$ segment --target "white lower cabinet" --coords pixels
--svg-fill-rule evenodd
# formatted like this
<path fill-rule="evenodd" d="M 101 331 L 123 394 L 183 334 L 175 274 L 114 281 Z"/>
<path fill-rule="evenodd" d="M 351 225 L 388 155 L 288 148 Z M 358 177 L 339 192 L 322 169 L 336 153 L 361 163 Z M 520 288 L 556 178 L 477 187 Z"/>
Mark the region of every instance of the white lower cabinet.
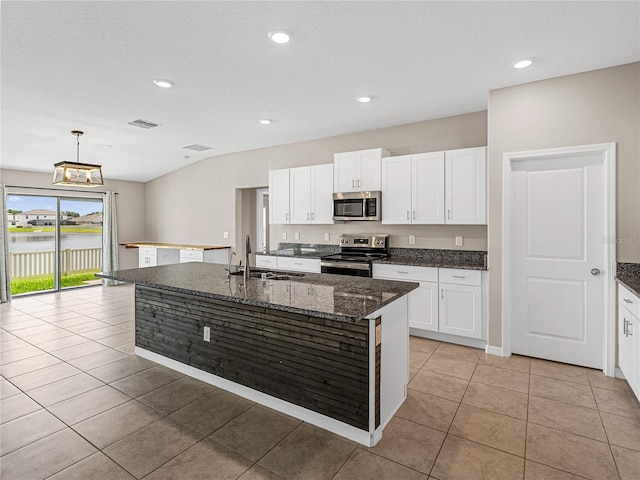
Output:
<path fill-rule="evenodd" d="M 619 285 L 618 337 L 618 365 L 632 389 L 638 399 L 640 399 L 640 298 L 621 285 Z"/>
<path fill-rule="evenodd" d="M 485 339 L 483 315 L 483 302 L 482 273 L 476 270 L 470 270 L 392 265 L 388 264 L 373 264 L 373 278 L 420 282 L 420 287 L 409 294 L 409 324 L 411 328 L 429 332 L 434 332 L 477 339 Z"/>
<path fill-rule="evenodd" d="M 409 293 L 408 297 L 409 313 L 409 327 L 433 331 L 438 331 L 438 269 L 436 268 L 409 266 L 403 266 L 387 264 L 373 264 L 373 277 L 382 279 L 419 282 L 420 286 L 419 288 Z"/>
<path fill-rule="evenodd" d="M 161 248 L 147 247 L 141 247 L 139 250 L 139 268 L 149 267 L 161 265 L 175 264 L 180 262 L 179 250 Z"/>
<path fill-rule="evenodd" d="M 440 332 L 449 334 L 475 338 L 482 338 L 482 323 L 481 286 L 475 286 L 451 284 L 440 283 L 439 318 L 440 322 L 439 327 Z"/>
<path fill-rule="evenodd" d="M 321 273 L 320 259 L 315 259 L 291 257 L 287 257 L 267 255 L 255 255 L 256 267 L 270 269 L 279 270 L 294 271 L 312 273 Z"/>
<path fill-rule="evenodd" d="M 198 250 L 188 249 L 180 249 L 180 263 L 201 262 L 223 264 L 228 264 L 230 249 L 228 248 L 223 248 L 219 249 Z"/>

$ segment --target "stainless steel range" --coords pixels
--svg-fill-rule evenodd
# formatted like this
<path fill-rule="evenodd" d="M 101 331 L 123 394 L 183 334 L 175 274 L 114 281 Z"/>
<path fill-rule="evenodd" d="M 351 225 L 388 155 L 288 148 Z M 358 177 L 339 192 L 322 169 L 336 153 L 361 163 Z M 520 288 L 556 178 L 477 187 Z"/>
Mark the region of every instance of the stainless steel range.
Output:
<path fill-rule="evenodd" d="M 328 273 L 355 276 L 372 277 L 372 262 L 378 259 L 385 258 L 388 254 L 388 234 L 342 234 L 340 238 L 341 253 L 321 257 L 321 273 Z"/>

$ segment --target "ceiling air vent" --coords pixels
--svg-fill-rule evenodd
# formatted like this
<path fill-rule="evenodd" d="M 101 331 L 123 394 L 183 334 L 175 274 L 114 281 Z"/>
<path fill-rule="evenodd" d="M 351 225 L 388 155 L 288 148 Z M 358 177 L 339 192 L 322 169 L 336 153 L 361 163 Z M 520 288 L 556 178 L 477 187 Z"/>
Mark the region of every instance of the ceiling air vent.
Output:
<path fill-rule="evenodd" d="M 200 152 L 201 151 L 212 149 L 213 148 L 205 145 L 197 144 L 189 144 L 191 145 L 187 145 L 180 147 L 187 149 Z"/>
<path fill-rule="evenodd" d="M 146 121 L 139 119 L 135 120 L 127 123 L 131 125 L 146 129 L 154 128 L 159 126 L 160 125 L 152 122 Z"/>

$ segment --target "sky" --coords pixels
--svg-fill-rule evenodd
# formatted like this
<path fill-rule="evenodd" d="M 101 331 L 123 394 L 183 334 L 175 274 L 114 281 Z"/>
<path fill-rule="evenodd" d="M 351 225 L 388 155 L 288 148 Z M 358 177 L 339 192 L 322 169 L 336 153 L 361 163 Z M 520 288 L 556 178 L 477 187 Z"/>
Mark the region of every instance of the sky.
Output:
<path fill-rule="evenodd" d="M 56 211 L 56 197 L 37 196 L 25 195 L 15 195 L 9 194 L 7 197 L 7 209 L 26 211 L 37 209 L 42 209 Z M 102 199 L 90 200 L 74 200 L 61 198 L 60 203 L 60 207 L 61 211 L 71 211 L 79 213 L 81 215 L 85 215 L 92 212 L 102 211 Z"/>

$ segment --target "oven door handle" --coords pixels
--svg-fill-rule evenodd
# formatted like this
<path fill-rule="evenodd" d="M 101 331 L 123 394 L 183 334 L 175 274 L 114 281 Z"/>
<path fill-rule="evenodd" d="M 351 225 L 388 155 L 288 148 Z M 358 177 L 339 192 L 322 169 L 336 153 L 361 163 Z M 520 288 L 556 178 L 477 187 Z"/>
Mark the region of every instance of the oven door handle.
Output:
<path fill-rule="evenodd" d="M 370 270 L 369 264 L 365 262 L 361 263 L 337 262 L 321 262 L 321 267 L 339 268 L 343 269 L 364 270 Z"/>

